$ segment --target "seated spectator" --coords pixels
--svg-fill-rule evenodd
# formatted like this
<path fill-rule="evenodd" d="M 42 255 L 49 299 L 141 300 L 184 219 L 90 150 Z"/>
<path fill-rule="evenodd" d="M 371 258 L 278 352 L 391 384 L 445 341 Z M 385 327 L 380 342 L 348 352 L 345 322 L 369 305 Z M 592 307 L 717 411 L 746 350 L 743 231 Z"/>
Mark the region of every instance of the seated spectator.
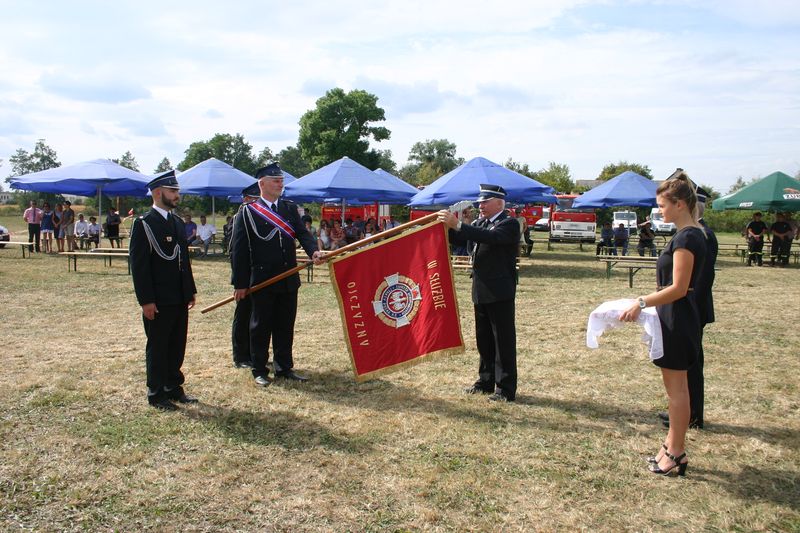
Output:
<path fill-rule="evenodd" d="M 331 250 L 331 246 L 332 242 L 330 235 L 330 228 L 329 224 L 326 220 L 322 219 L 320 222 L 320 226 L 317 239 L 319 249 L 325 251 Z"/>
<path fill-rule="evenodd" d="M 604 247 L 607 255 L 616 255 L 616 251 L 613 247 L 614 243 L 614 232 L 612 228 L 612 224 L 609 222 L 605 222 L 601 230 L 600 240 L 597 245 L 596 255 L 600 255 Z"/>
<path fill-rule="evenodd" d="M 229 249 L 230 241 L 232 235 L 233 223 L 233 217 L 229 215 L 226 218 L 226 222 L 223 228 L 223 240 L 222 242 L 223 254 L 227 254 Z"/>
<path fill-rule="evenodd" d="M 640 256 L 644 256 L 644 251 L 646 248 L 650 250 L 650 256 L 655 257 L 657 254 L 655 244 L 654 245 L 655 234 L 652 229 L 650 220 L 647 220 L 640 225 L 639 236 L 639 242 L 637 246 L 637 251 Z"/>
<path fill-rule="evenodd" d="M 334 220 L 330 235 L 331 239 L 331 251 L 342 247 L 347 244 L 345 232 L 341 225 L 341 222 L 338 220 Z"/>
<path fill-rule="evenodd" d="M 194 240 L 190 241 L 190 245 L 202 247 L 204 251 L 198 255 L 200 257 L 207 256 L 209 246 L 212 241 L 217 230 L 213 224 L 207 224 L 205 215 L 201 215 L 200 220 L 200 225 L 196 227 L 196 234 Z"/>
<path fill-rule="evenodd" d="M 627 255 L 628 245 L 629 239 L 629 235 L 628 231 L 623 223 L 620 223 L 614 231 L 614 255 L 617 255 L 617 249 L 621 247 L 623 256 Z"/>
<path fill-rule="evenodd" d="M 88 232 L 87 247 L 88 250 L 92 242 L 95 246 L 95 248 L 99 247 L 99 243 L 101 228 L 97 221 L 96 217 L 92 216 L 89 220 Z"/>
<path fill-rule="evenodd" d="M 184 217 L 184 222 L 186 234 L 187 241 L 190 245 L 196 239 L 197 233 L 197 225 L 192 220 L 191 214 L 187 213 Z"/>
<path fill-rule="evenodd" d="M 362 239 L 363 237 L 363 232 L 354 224 L 352 219 L 347 219 L 346 224 L 344 229 L 346 237 L 346 243 L 350 244 Z"/>
<path fill-rule="evenodd" d="M 6 244 L 2 244 L 3 241 L 9 241 L 10 239 L 10 234 L 7 228 L 3 226 L 0 225 L 0 248 L 4 248 Z"/>
<path fill-rule="evenodd" d="M 78 220 L 74 226 L 74 237 L 78 240 L 80 249 L 84 249 L 85 244 L 88 237 L 88 228 L 89 224 L 84 218 L 83 212 L 78 215 Z"/>
<path fill-rule="evenodd" d="M 371 217 L 365 224 L 364 234 L 364 238 L 373 236 L 378 233 L 378 229 L 376 228 L 374 220 Z"/>
<path fill-rule="evenodd" d="M 356 216 L 356 218 L 353 224 L 362 234 L 364 233 L 366 224 L 364 220 L 359 216 Z"/>

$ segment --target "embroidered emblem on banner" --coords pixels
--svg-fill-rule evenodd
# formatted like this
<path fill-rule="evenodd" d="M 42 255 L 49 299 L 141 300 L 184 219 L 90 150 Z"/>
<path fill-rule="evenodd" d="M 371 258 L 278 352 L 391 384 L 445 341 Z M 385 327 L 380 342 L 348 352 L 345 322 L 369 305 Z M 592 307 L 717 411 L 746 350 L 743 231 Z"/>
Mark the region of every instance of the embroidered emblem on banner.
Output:
<path fill-rule="evenodd" d="M 254 212 L 262 218 L 280 230 L 284 234 L 293 240 L 295 237 L 295 231 L 289 223 L 278 214 L 260 203 L 256 201 L 246 205 L 247 208 L 252 212 Z"/>
<path fill-rule="evenodd" d="M 411 279 L 398 273 L 386 277 L 377 289 L 372 303 L 375 315 L 386 325 L 397 328 L 409 325 L 418 312 L 422 298 L 419 286 Z"/>

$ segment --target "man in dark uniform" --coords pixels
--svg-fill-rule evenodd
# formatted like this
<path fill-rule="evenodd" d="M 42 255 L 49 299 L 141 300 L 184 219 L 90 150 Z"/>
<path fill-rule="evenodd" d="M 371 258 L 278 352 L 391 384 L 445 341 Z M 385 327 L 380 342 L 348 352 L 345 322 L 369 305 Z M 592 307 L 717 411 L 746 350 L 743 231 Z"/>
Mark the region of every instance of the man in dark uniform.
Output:
<path fill-rule="evenodd" d="M 772 236 L 772 244 L 770 258 L 770 265 L 775 266 L 777 258 L 779 266 L 783 267 L 788 266 L 789 257 L 793 235 L 793 231 L 791 226 L 786 220 L 784 213 L 777 213 L 775 222 L 770 226 L 769 230 Z"/>
<path fill-rule="evenodd" d="M 135 219 L 131 230 L 130 249 L 130 263 L 135 293 L 142 310 L 144 327 L 147 338 L 146 351 L 146 360 L 148 399 L 149 404 L 161 410 L 177 410 L 173 400 L 182 403 L 196 403 L 197 399 L 185 394 L 183 389 L 184 377 L 181 371 L 185 352 L 188 324 L 188 310 L 194 306 L 196 293 L 187 246 L 184 225 L 180 218 L 169 212 L 177 206 L 180 198 L 178 184 L 173 170 L 158 176 L 148 184 L 154 203 L 150 212 Z"/>
<path fill-rule="evenodd" d="M 757 261 L 758 266 L 763 266 L 763 254 L 764 238 L 767 233 L 767 226 L 762 220 L 762 215 L 759 211 L 753 214 L 753 220 L 749 222 L 746 228 L 748 243 L 748 256 L 747 265 L 751 266 L 753 259 Z"/>
<path fill-rule="evenodd" d="M 718 252 L 718 241 L 714 233 L 703 219 L 705 205 L 710 195 L 699 186 L 696 190 L 699 222 L 705 232 L 707 250 L 705 260 L 701 271 L 694 286 L 694 291 L 689 292 L 689 297 L 693 298 L 697 307 L 701 325 L 700 347 L 697 360 L 693 366 L 688 369 L 687 377 L 690 400 L 690 409 L 689 428 L 702 429 L 704 425 L 704 353 L 702 339 L 705 325 L 715 322 L 712 290 L 715 277 L 715 265 Z M 669 427 L 669 413 L 663 412 L 658 414 L 666 427 Z"/>
<path fill-rule="evenodd" d="M 244 298 L 237 301 L 232 322 L 232 349 L 234 366 L 238 368 L 252 368 L 252 360 L 250 352 L 250 334 L 251 302 L 250 298 Z M 242 197 L 243 202 L 239 212 L 248 204 L 257 200 L 261 194 L 257 180 L 253 184 L 242 190 Z M 243 220 L 241 217 L 235 217 L 234 224 Z M 234 283 L 233 276 L 230 282 Z M 233 253 L 231 248 L 231 258 Z M 232 236 L 233 230 L 230 231 Z"/>
<path fill-rule="evenodd" d="M 498 185 L 481 184 L 478 200 L 480 217 L 470 225 L 462 223 L 455 215 L 446 210 L 440 211 L 438 219 L 448 227 L 451 241 L 458 243 L 465 242 L 472 258 L 472 299 L 474 306 L 477 347 L 480 355 L 479 379 L 464 391 L 470 394 L 491 394 L 489 399 L 495 401 L 515 401 L 517 385 L 515 311 L 515 299 L 517 279 L 516 264 L 521 230 L 519 222 L 505 211 L 505 190 Z"/>
<path fill-rule="evenodd" d="M 234 289 L 234 297 L 237 302 L 247 297 L 248 288 L 293 268 L 296 264 L 296 239 L 316 265 L 322 263 L 316 241 L 306 229 L 294 203 L 279 198 L 283 188 L 283 173 L 276 162 L 256 172 L 260 191 L 259 199 L 241 209 L 236 218 L 231 242 L 232 278 Z M 294 372 L 292 350 L 298 291 L 300 280 L 299 274 L 295 274 L 249 295 L 252 307 L 250 325 L 250 352 L 253 366 L 252 370 L 257 386 L 267 386 L 271 383 L 266 365 L 270 339 L 273 347 L 273 368 L 277 377 L 303 382 L 309 379 Z"/>

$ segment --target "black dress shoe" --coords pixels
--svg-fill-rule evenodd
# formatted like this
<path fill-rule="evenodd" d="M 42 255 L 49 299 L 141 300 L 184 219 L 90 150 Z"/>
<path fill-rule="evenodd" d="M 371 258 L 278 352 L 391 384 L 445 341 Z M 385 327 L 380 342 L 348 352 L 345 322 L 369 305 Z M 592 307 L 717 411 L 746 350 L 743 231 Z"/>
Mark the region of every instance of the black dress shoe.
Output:
<path fill-rule="evenodd" d="M 166 411 L 177 411 L 178 407 L 168 399 L 162 399 L 158 400 L 148 400 L 149 405 L 159 410 Z"/>
<path fill-rule="evenodd" d="M 301 382 L 305 382 L 309 380 L 309 378 L 295 373 L 293 370 L 289 370 L 282 372 L 276 373 L 276 378 L 280 378 L 295 381 Z"/>
<path fill-rule="evenodd" d="M 256 375 L 255 380 L 256 385 L 263 387 L 265 387 L 269 386 L 272 382 L 268 377 L 264 376 L 257 376 Z"/>
<path fill-rule="evenodd" d="M 237 361 L 233 363 L 236 368 L 245 369 L 252 369 L 253 367 L 251 362 L 247 361 Z"/>
<path fill-rule="evenodd" d="M 199 402 L 198 398 L 191 396 L 187 395 L 183 392 L 182 394 L 174 398 L 171 400 L 176 401 L 183 404 L 190 404 L 197 403 Z"/>
<path fill-rule="evenodd" d="M 476 383 L 464 389 L 464 393 L 472 395 L 473 394 L 492 394 L 495 388 L 488 389 L 482 386 L 478 383 Z"/>
<path fill-rule="evenodd" d="M 511 398 L 505 395 L 504 393 L 500 392 L 496 392 L 494 393 L 488 397 L 489 401 L 500 402 L 513 402 L 515 398 Z"/>

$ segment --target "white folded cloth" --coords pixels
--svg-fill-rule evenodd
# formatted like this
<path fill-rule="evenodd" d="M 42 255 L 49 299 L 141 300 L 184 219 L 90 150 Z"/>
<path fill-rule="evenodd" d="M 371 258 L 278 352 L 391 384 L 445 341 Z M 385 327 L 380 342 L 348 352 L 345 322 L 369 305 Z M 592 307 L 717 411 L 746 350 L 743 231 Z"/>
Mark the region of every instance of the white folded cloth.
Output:
<path fill-rule="evenodd" d="M 590 348 L 599 348 L 598 339 L 606 330 L 620 326 L 624 323 L 619 320 L 620 314 L 637 300 L 627 299 L 620 299 L 612 301 L 604 302 L 590 313 L 588 320 L 586 336 L 586 345 Z M 660 322 L 655 307 L 649 307 L 642 310 L 636 322 L 643 327 L 642 341 L 649 346 L 649 355 L 651 360 L 659 359 L 664 355 L 662 334 Z"/>

